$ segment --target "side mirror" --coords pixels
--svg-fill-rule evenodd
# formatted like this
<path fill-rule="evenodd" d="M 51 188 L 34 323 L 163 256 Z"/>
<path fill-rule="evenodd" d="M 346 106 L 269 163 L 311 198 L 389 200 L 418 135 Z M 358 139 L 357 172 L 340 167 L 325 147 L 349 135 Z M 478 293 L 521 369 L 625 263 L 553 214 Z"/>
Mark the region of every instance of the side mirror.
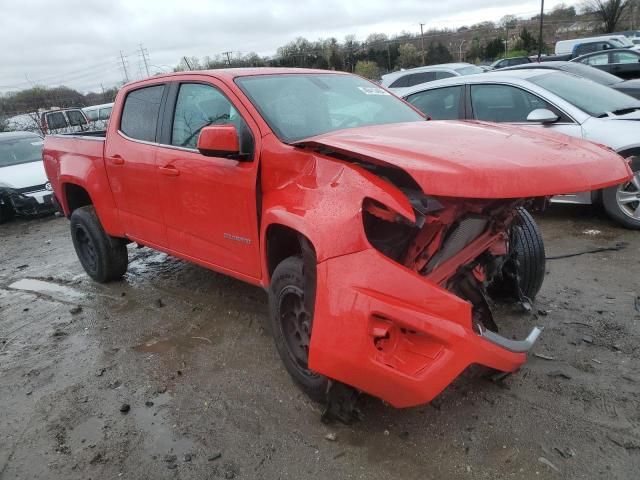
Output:
<path fill-rule="evenodd" d="M 226 125 L 215 125 L 202 128 L 197 141 L 197 148 L 202 155 L 214 157 L 229 157 L 231 158 L 240 156 L 239 137 L 235 125 L 228 124 Z"/>
<path fill-rule="evenodd" d="M 556 122 L 559 118 L 555 113 L 547 109 L 538 109 L 531 111 L 527 117 L 527 122 L 546 124 L 552 123 Z"/>

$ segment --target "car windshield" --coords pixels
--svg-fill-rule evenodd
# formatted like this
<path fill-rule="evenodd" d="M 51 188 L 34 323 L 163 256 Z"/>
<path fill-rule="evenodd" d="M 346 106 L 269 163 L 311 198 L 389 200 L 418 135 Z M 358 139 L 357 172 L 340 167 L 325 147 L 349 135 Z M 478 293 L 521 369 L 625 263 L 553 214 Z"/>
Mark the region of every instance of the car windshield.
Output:
<path fill-rule="evenodd" d="M 420 121 L 426 119 L 401 100 L 374 84 L 359 77 L 341 74 L 279 74 L 241 77 L 235 81 L 258 110 L 277 136 L 286 143 L 292 143 L 302 139 L 342 129 L 373 125 Z"/>
<path fill-rule="evenodd" d="M 42 161 L 43 140 L 39 137 L 33 135 L 28 137 L 24 137 L 4 139 L 0 138 L 0 168 L 9 166 L 38 161 Z"/>
<path fill-rule="evenodd" d="M 468 66 L 456 69 L 454 70 L 460 75 L 470 75 L 475 74 L 482 73 L 485 71 L 481 68 L 476 66 L 470 65 L 472 66 Z"/>
<path fill-rule="evenodd" d="M 556 72 L 529 78 L 531 82 L 544 88 L 592 116 L 599 117 L 611 112 L 640 109 L 640 101 L 606 86 L 575 76 Z"/>
<path fill-rule="evenodd" d="M 613 85 L 623 81 L 621 78 L 593 67 L 575 62 L 569 62 L 560 68 L 560 69 L 583 77 L 598 83 L 605 85 Z"/>

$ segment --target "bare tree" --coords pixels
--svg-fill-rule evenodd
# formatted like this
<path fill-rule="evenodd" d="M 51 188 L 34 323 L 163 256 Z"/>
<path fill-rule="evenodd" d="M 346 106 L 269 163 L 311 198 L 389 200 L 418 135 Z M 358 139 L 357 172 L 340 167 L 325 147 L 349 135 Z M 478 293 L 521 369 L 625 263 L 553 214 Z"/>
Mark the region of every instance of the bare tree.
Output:
<path fill-rule="evenodd" d="M 593 13 L 599 17 L 603 23 L 603 29 L 605 33 L 610 33 L 615 31 L 618 23 L 622 15 L 630 3 L 628 0 L 587 0 L 585 6 L 585 10 Z"/>

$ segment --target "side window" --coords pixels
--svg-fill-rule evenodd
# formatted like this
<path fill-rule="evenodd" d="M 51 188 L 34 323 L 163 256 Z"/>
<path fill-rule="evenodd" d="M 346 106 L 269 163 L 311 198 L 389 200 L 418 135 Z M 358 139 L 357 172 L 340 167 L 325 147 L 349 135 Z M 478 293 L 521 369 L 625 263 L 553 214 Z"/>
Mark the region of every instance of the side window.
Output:
<path fill-rule="evenodd" d="M 407 79 L 409 75 L 404 75 L 391 83 L 388 88 L 403 88 L 408 86 L 407 83 Z"/>
<path fill-rule="evenodd" d="M 463 86 L 455 86 L 419 92 L 408 97 L 407 101 L 434 120 L 444 120 L 461 119 L 463 116 L 460 106 L 463 93 Z"/>
<path fill-rule="evenodd" d="M 46 117 L 48 128 L 51 130 L 65 128 L 68 126 L 66 119 L 62 112 L 55 112 L 53 113 L 48 113 Z"/>
<path fill-rule="evenodd" d="M 98 120 L 98 111 L 96 110 L 89 110 L 85 111 L 85 114 L 90 121 L 94 121 Z"/>
<path fill-rule="evenodd" d="M 630 52 L 622 51 L 612 52 L 613 58 L 612 63 L 626 64 L 633 63 L 637 63 L 640 61 L 640 57 Z"/>
<path fill-rule="evenodd" d="M 527 117 L 531 111 L 543 108 L 554 110 L 549 104 L 536 96 L 519 88 L 506 85 L 471 85 L 471 101 L 475 120 L 480 120 L 494 122 L 526 122 Z"/>
<path fill-rule="evenodd" d="M 70 110 L 66 111 L 70 126 L 77 126 L 86 125 L 87 123 L 85 117 L 81 111 L 77 110 Z"/>
<path fill-rule="evenodd" d="M 438 80 L 453 77 L 456 75 L 454 74 L 449 72 L 443 71 L 438 71 L 436 72 L 435 73 L 435 79 Z"/>
<path fill-rule="evenodd" d="M 206 126 L 231 124 L 235 125 L 238 132 L 240 143 L 240 154 L 253 154 L 253 139 L 247 125 L 229 100 L 219 90 L 209 85 L 184 83 L 180 87 L 176 104 L 172 129 L 171 144 L 177 146 L 195 149 L 200 131 Z"/>
<path fill-rule="evenodd" d="M 153 142 L 156 138 L 156 130 L 160 105 L 164 89 L 164 85 L 158 85 L 131 91 L 126 97 L 121 119 L 120 130 L 129 137 L 140 140 Z"/>
<path fill-rule="evenodd" d="M 99 111 L 98 119 L 101 120 L 106 120 L 110 118 L 112 107 L 109 107 L 105 108 L 101 108 Z"/>
<path fill-rule="evenodd" d="M 406 86 L 409 87 L 421 84 L 427 82 L 434 81 L 436 78 L 435 72 L 422 72 L 418 73 L 412 74 L 406 76 Z"/>
<path fill-rule="evenodd" d="M 587 58 L 582 60 L 581 63 L 594 66 L 599 65 L 607 65 L 609 62 L 608 58 L 609 54 L 607 53 L 603 53 L 601 54 L 593 55 Z"/>

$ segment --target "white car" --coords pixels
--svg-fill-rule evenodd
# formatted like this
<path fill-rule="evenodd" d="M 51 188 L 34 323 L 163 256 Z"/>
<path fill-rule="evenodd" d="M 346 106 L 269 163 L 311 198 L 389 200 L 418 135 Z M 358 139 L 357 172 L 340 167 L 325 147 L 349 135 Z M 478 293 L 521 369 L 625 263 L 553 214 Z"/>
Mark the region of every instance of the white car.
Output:
<path fill-rule="evenodd" d="M 606 145 L 628 159 L 635 176 L 631 182 L 615 187 L 554 197 L 553 201 L 566 203 L 589 204 L 601 201 L 609 215 L 615 220 L 629 228 L 640 229 L 640 101 L 608 87 L 566 72 L 532 68 L 521 70 L 503 70 L 484 74 L 453 78 L 424 84 L 402 91 L 402 97 L 434 120 L 450 120 L 455 119 L 510 123 L 529 128 L 549 130 Z"/>
<path fill-rule="evenodd" d="M 468 63 L 449 63 L 445 64 L 433 65 L 398 71 L 383 75 L 380 84 L 392 90 L 409 87 L 427 82 L 458 76 L 482 73 L 486 70 Z"/>
<path fill-rule="evenodd" d="M 16 215 L 37 215 L 51 213 L 56 210 L 51 186 L 46 176 L 42 159 L 43 139 L 34 133 L 26 132 L 6 132 L 0 134 L 0 223 Z"/>

